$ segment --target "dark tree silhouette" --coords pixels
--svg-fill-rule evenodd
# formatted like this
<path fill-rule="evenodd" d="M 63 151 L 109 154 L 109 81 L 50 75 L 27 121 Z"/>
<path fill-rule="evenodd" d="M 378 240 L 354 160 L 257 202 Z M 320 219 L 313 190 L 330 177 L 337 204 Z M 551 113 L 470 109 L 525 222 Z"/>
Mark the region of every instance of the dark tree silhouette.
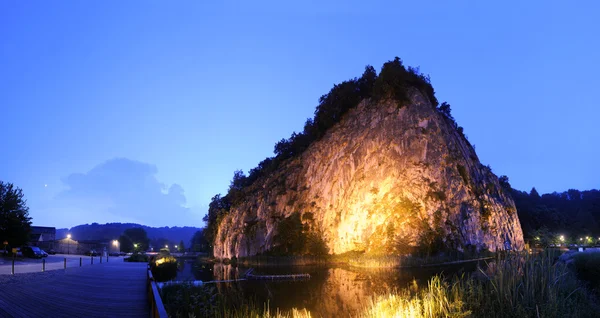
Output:
<path fill-rule="evenodd" d="M 124 252 L 129 253 L 134 251 L 134 245 L 133 241 L 126 235 L 121 235 L 118 240 L 119 242 L 119 247 L 120 251 Z"/>
<path fill-rule="evenodd" d="M 191 247 L 192 251 L 197 252 L 207 252 L 209 248 L 209 244 L 205 237 L 204 233 L 204 229 L 196 232 L 193 236 L 191 240 Z"/>
<path fill-rule="evenodd" d="M 28 213 L 28 209 L 22 190 L 11 183 L 7 183 L 0 181 L 0 244 L 6 241 L 9 247 L 17 247 L 28 242 L 29 238 L 31 219 Z"/>
<path fill-rule="evenodd" d="M 137 246 L 138 246 L 136 250 L 141 251 L 145 251 L 149 248 L 149 244 L 150 240 L 149 240 L 146 232 L 143 228 L 139 227 L 140 228 L 131 228 L 124 231 L 122 236 L 125 236 L 129 238 L 133 244 L 137 244 Z"/>
<path fill-rule="evenodd" d="M 600 234 L 600 191 L 596 190 L 581 191 L 572 189 L 561 193 L 556 192 L 540 195 L 534 187 L 529 193 L 512 189 L 511 193 L 516 205 L 519 218 L 526 238 L 533 239 L 551 234 L 555 239 L 561 235 L 573 242 L 582 237 L 590 236 L 597 239 Z M 545 244 L 549 242 L 538 242 Z"/>

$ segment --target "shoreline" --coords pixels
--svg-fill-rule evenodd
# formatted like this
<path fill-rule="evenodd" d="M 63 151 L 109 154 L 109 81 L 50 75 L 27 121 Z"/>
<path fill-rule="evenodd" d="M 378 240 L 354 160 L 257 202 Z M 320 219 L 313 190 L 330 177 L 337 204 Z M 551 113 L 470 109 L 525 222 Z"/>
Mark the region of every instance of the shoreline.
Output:
<path fill-rule="evenodd" d="M 257 266 L 261 267 L 296 266 L 346 266 L 365 269 L 408 269 L 449 266 L 482 261 L 491 260 L 497 257 L 496 255 L 492 255 L 473 258 L 429 263 L 423 259 L 412 259 L 407 261 L 391 260 L 382 260 L 375 258 L 359 259 L 350 259 L 346 261 L 332 259 L 304 257 L 300 256 L 266 256 L 242 258 L 238 260 L 207 258 L 202 261 L 209 263 L 218 263 L 226 265 L 239 266 Z M 414 264 L 408 265 L 400 265 L 405 262 Z"/>

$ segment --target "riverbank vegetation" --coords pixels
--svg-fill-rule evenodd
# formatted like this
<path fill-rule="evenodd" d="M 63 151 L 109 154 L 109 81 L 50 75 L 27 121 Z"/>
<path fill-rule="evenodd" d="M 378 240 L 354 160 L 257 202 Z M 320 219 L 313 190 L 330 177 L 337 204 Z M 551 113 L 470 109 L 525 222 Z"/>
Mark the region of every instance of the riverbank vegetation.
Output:
<path fill-rule="evenodd" d="M 421 287 L 415 281 L 404 289 L 373 296 L 369 303 L 363 304 L 363 310 L 355 317 L 594 317 L 600 309 L 595 302 L 596 296 L 592 291 L 599 291 L 598 270 L 600 263 L 600 254 L 590 253 L 583 253 L 575 255 L 570 265 L 559 260 L 558 253 L 549 251 L 534 255 L 523 253 L 516 253 L 496 258 L 473 273 L 450 277 L 436 275 Z M 243 300 L 235 302 L 218 293 L 213 285 L 195 286 L 191 284 L 164 286 L 161 292 L 165 306 L 172 317 L 188 317 L 191 313 L 197 317 L 209 316 L 220 317 L 310 317 L 311 313 L 305 309 L 300 308 L 287 312 L 269 310 L 268 304 L 259 305 Z"/>
<path fill-rule="evenodd" d="M 364 317 L 389 317 L 393 316 L 428 317 L 595 317 L 598 309 L 594 303 L 591 295 L 577 278 L 576 273 L 568 268 L 566 264 L 557 261 L 557 257 L 551 253 L 536 256 L 515 254 L 507 258 L 491 262 L 486 270 L 481 269 L 469 276 L 457 277 L 445 281 L 439 276 L 432 278 L 424 289 L 418 288 L 416 293 L 408 290 L 375 297 L 367 307 Z"/>

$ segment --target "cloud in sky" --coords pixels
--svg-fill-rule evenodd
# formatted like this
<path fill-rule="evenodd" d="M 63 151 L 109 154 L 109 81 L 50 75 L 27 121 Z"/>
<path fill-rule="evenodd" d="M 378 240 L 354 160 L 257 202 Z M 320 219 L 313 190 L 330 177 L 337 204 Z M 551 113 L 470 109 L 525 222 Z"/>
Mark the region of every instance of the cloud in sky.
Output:
<path fill-rule="evenodd" d="M 198 209 L 191 209 L 186 206 L 186 196 L 183 188 L 177 184 L 167 185 L 156 179 L 157 166 L 124 158 L 115 158 L 98 165 L 86 173 L 73 173 L 62 180 L 67 189 L 58 194 L 47 207 L 47 211 L 62 215 L 62 220 L 56 220 L 57 226 L 67 225 L 71 226 L 82 223 L 103 222 L 134 222 L 152 226 L 202 226 L 202 212 Z"/>

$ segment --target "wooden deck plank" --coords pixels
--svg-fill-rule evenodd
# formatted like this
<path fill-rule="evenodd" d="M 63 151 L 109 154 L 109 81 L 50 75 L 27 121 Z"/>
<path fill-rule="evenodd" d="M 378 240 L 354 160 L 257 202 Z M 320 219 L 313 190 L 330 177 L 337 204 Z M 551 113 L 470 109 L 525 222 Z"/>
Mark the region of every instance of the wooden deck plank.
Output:
<path fill-rule="evenodd" d="M 37 274 L 35 278 L 26 282 L 12 282 L 0 285 L 0 317 L 149 317 L 149 311 L 146 292 L 146 264 L 141 263 L 106 262 L 79 268 L 70 268 L 62 272 L 51 275 Z"/>

